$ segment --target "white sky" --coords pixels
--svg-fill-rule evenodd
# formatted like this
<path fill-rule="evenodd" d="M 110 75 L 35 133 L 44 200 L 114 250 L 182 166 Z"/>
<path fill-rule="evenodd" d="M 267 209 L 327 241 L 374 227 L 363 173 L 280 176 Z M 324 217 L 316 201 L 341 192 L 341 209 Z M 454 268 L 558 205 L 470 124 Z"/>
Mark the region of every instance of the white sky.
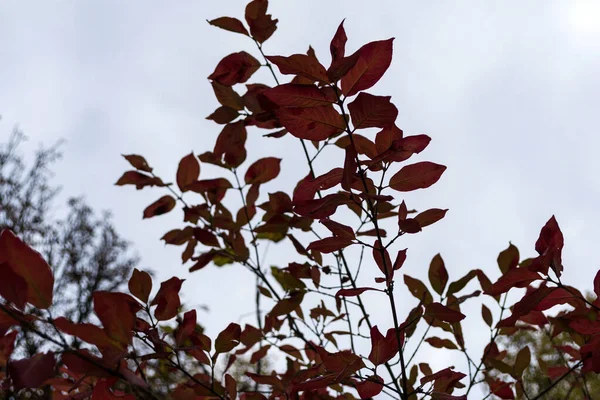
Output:
<path fill-rule="evenodd" d="M 310 43 L 324 63 L 329 62 L 328 44 L 341 19 L 345 18 L 349 53 L 368 41 L 395 37 L 393 62 L 385 77 L 369 92 L 389 96 L 399 109 L 398 125 L 408 134 L 426 133 L 433 138 L 430 147 L 417 158 L 448 165 L 442 180 L 431 189 L 406 194 L 408 208 L 450 208 L 445 220 L 399 244 L 410 249 L 403 272 L 425 280 L 430 259 L 440 251 L 454 281 L 472 268 L 483 268 L 493 281 L 497 277 L 496 256 L 512 240 L 526 257 L 534 255 L 533 246 L 542 225 L 555 213 L 565 236 L 565 282 L 589 290 L 596 271 L 600 195 L 598 145 L 600 71 L 600 1 L 473 2 L 469 1 L 410 2 L 394 0 L 272 1 L 269 10 L 279 21 L 279 29 L 264 47 L 267 54 L 287 55 L 306 51 Z M 143 154 L 160 175 L 173 181 L 178 160 L 192 150 L 198 154 L 211 149 L 221 127 L 204 119 L 218 106 L 206 78 L 224 55 L 243 49 L 256 54 L 251 40 L 210 26 L 204 20 L 225 15 L 241 18 L 246 1 L 178 1 L 175 5 L 157 1 L 64 1 L 48 2 L 0 1 L 0 88 L 1 140 L 17 122 L 31 140 L 25 149 L 33 150 L 39 142 L 50 144 L 61 138 L 67 139 L 63 159 L 56 168 L 56 182 L 64 185 L 63 197 L 83 194 L 95 209 L 112 209 L 118 230 L 134 243 L 143 260 L 140 266 L 154 269 L 161 281 L 174 275 L 188 279 L 182 288 L 187 305 L 209 304 L 211 312 L 200 317 L 213 336 L 230 322 L 253 310 L 254 277 L 237 266 L 204 269 L 189 276 L 179 259 L 182 248 L 163 246 L 159 239 L 165 231 L 181 226 L 181 211 L 142 222 L 142 209 L 164 193 L 159 190 L 137 190 L 112 186 L 128 165 L 119 154 Z M 285 155 L 279 180 L 260 191 L 263 195 L 280 185 L 289 188 L 306 172 L 302 154 L 294 139 L 265 140 L 258 131 L 249 131 L 249 162 L 266 155 Z M 479 299 L 463 310 L 467 315 L 465 333 L 479 344 L 487 334 L 480 318 Z M 368 297 L 375 319 L 384 330 L 391 324 L 386 300 Z M 398 302 L 403 316 L 415 304 L 398 275 Z M 271 245 L 266 263 L 284 267 L 288 260 L 286 249 Z M 444 353 L 436 357 L 435 366 L 462 365 L 462 357 Z M 250 80 L 273 85 L 272 78 L 262 70 Z M 333 166 L 330 157 L 317 164 L 317 172 L 324 173 Z M 430 357 L 433 350 L 425 344 L 422 356 Z M 203 178 L 216 170 L 203 166 Z"/>

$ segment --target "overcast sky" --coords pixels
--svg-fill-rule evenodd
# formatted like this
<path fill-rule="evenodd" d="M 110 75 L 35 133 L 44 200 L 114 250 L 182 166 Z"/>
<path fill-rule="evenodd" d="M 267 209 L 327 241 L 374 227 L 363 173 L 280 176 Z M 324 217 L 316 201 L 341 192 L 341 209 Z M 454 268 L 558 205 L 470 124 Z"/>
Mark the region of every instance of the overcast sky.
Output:
<path fill-rule="evenodd" d="M 600 2 L 594 1 L 442 1 L 432 2 L 334 0 L 272 1 L 269 10 L 279 21 L 279 29 L 265 45 L 266 54 L 281 55 L 304 52 L 311 44 L 325 64 L 329 62 L 328 43 L 343 17 L 348 37 L 348 53 L 370 41 L 395 37 L 393 65 L 370 93 L 391 96 L 399 110 L 398 125 L 408 134 L 426 133 L 433 138 L 430 147 L 417 158 L 449 166 L 441 181 L 429 190 L 410 193 L 404 197 L 411 208 L 450 208 L 444 220 L 399 244 L 410 249 L 404 273 L 425 279 L 430 259 L 440 251 L 453 281 L 474 267 L 485 270 L 493 281 L 497 276 L 496 255 L 512 241 L 525 256 L 531 256 L 540 229 L 554 213 L 565 235 L 565 281 L 587 290 L 599 266 L 597 258 L 600 196 L 598 138 L 600 99 Z M 137 191 L 112 185 L 129 166 L 119 154 L 142 153 L 159 174 L 172 181 L 179 159 L 190 152 L 201 153 L 211 149 L 220 127 L 204 118 L 218 106 L 206 78 L 224 55 L 244 49 L 255 54 L 253 43 L 247 38 L 209 26 L 204 20 L 226 15 L 242 18 L 245 1 L 114 1 L 62 1 L 48 2 L 0 1 L 0 115 L 0 139 L 5 140 L 16 123 L 31 139 L 23 149 L 31 153 L 39 143 L 51 144 L 60 138 L 66 139 L 64 159 L 56 166 L 56 182 L 64 186 L 63 197 L 84 194 L 94 209 L 112 209 L 118 230 L 133 243 L 143 259 L 140 267 L 154 269 L 161 280 L 175 275 L 188 278 L 183 288 L 186 305 L 209 304 L 211 312 L 200 316 L 212 335 L 245 313 L 252 312 L 254 279 L 240 267 L 208 268 L 190 275 L 180 261 L 181 248 L 165 247 L 158 239 L 168 230 L 181 226 L 181 211 L 142 222 L 142 209 L 164 193 L 159 190 Z M 266 155 L 285 154 L 280 178 L 261 192 L 275 191 L 278 184 L 288 188 L 307 171 L 294 138 L 267 141 L 251 130 L 248 143 L 249 162 Z M 276 246 L 269 247 L 266 263 L 285 267 L 286 253 Z M 474 330 L 466 334 L 481 338 L 478 300 L 474 300 L 470 309 Z M 372 311 L 378 323 L 387 329 L 391 323 L 385 302 Z M 416 304 L 400 283 L 397 297 L 403 313 Z M 272 78 L 262 70 L 251 80 L 273 85 Z M 331 158 L 316 165 L 321 174 L 331 168 Z M 204 178 L 215 170 L 203 167 Z M 461 365 L 450 356 L 447 363 Z"/>

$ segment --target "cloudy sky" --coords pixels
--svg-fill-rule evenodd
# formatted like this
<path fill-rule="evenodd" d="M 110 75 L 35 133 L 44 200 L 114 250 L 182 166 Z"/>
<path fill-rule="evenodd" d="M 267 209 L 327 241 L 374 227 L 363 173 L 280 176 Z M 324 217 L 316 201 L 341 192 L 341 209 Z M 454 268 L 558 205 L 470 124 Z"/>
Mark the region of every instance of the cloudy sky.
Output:
<path fill-rule="evenodd" d="M 370 41 L 395 37 L 393 63 L 385 76 L 370 92 L 390 96 L 399 109 L 398 125 L 408 134 L 426 133 L 433 138 L 430 147 L 419 157 L 449 166 L 441 181 L 429 190 L 410 193 L 405 198 L 409 206 L 450 208 L 445 220 L 400 244 L 410 249 L 405 273 L 425 279 L 430 259 L 440 252 L 454 280 L 473 268 L 482 268 L 493 279 L 497 278 L 496 256 L 511 241 L 530 257 L 541 226 L 555 213 L 565 235 L 565 281 L 587 290 L 599 266 L 597 254 L 600 197 L 598 139 L 600 96 L 600 4 L 594 0 L 507 2 L 438 1 L 432 2 L 333 0 L 273 1 L 269 10 L 279 21 L 279 29 L 264 47 L 267 54 L 287 55 L 306 51 L 309 43 L 327 63 L 329 41 L 343 17 L 349 40 L 347 47 L 350 52 Z M 142 153 L 160 175 L 173 180 L 178 160 L 191 151 L 201 153 L 212 148 L 220 127 L 204 118 L 218 106 L 206 78 L 223 56 L 242 49 L 256 53 L 251 40 L 207 25 L 206 20 L 226 15 L 242 18 L 245 0 L 215 2 L 184 0 L 173 3 L 154 1 L 83 1 L 66 0 L 50 2 L 0 1 L 0 56 L 3 61 L 0 76 L 0 139 L 6 139 L 15 123 L 31 138 L 24 150 L 33 151 L 39 143 L 51 144 L 60 138 L 66 139 L 65 156 L 56 169 L 56 182 L 64 185 L 63 197 L 83 194 L 96 209 L 112 209 L 119 232 L 134 243 L 143 260 L 140 267 L 154 269 L 161 280 L 175 275 L 188 278 L 183 289 L 187 305 L 209 304 L 212 310 L 202 317 L 212 335 L 232 320 L 249 321 L 240 316 L 252 311 L 253 278 L 238 267 L 210 268 L 189 275 L 179 261 L 181 248 L 165 247 L 158 239 L 168 230 L 180 226 L 181 213 L 142 221 L 142 209 L 164 193 L 157 190 L 140 191 L 112 186 L 128 166 L 119 154 Z M 263 194 L 279 185 L 289 188 L 306 172 L 297 143 L 290 138 L 269 141 L 249 132 L 249 160 L 286 153 L 277 185 L 263 189 Z M 374 316 L 386 328 L 391 324 L 385 304 L 373 299 Z M 273 245 L 267 252 L 267 263 L 283 266 L 285 251 Z M 478 320 L 480 301 L 474 301 L 471 310 L 475 337 L 484 326 Z M 404 313 L 415 304 L 400 285 L 398 300 Z M 252 80 L 272 84 L 272 78 L 262 70 Z M 322 173 L 331 168 L 331 159 L 322 160 L 316 167 Z M 202 167 L 205 178 L 216 171 Z"/>

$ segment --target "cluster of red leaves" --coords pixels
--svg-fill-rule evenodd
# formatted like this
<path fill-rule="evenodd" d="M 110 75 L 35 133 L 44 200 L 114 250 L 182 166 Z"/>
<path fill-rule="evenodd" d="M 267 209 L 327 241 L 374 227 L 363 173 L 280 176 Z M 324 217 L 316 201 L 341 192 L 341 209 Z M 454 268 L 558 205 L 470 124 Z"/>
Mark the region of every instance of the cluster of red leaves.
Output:
<path fill-rule="evenodd" d="M 180 201 L 185 225 L 169 231 L 162 238 L 168 245 L 183 246 L 182 263 L 191 262 L 190 272 L 210 265 L 238 264 L 258 276 L 257 298 L 273 302 L 264 316 L 257 307 L 259 326 L 231 324 L 212 340 L 201 332 L 194 309 L 181 315 L 180 292 L 183 280 L 174 277 L 162 283 L 154 295 L 152 279 L 146 272 L 135 270 L 129 282 L 130 294 L 95 292 L 92 305 L 100 324 L 75 323 L 65 318 L 44 318 L 39 311 L 52 305 L 53 276 L 42 257 L 7 230 L 0 233 L 0 335 L 0 359 L 2 391 L 50 387 L 53 399 L 109 399 L 158 398 L 156 383 L 148 378 L 161 370 L 183 373 L 168 391 L 170 399 L 235 398 L 353 399 L 355 393 L 364 400 L 384 392 L 404 400 L 428 397 L 441 400 L 464 399 L 481 378 L 497 398 L 512 399 L 526 391 L 521 378 L 534 355 L 525 346 L 512 364 L 493 341 L 498 335 L 550 325 L 553 336 L 566 331 L 579 346 L 559 350 L 569 355 L 566 364 L 547 367 L 548 378 L 557 382 L 568 374 L 600 373 L 600 322 L 595 320 L 600 301 L 588 302 L 577 289 L 561 284 L 563 237 L 554 217 L 548 221 L 535 245 L 538 257 L 520 261 L 518 250 L 512 245 L 498 256 L 501 277 L 493 284 L 481 270 L 474 270 L 452 283 L 441 255 L 435 255 L 428 269 L 428 284 L 405 273 L 402 280 L 418 304 L 402 320 L 395 304 L 394 283 L 407 258 L 407 249 L 398 249 L 392 259 L 391 246 L 403 235 L 414 234 L 444 218 L 446 209 L 409 210 L 405 201 L 396 201 L 399 194 L 433 186 L 447 167 L 427 161 L 404 163 L 431 143 L 427 134 L 407 135 L 395 125 L 398 111 L 389 97 L 366 93 L 380 80 L 391 64 L 393 39 L 371 42 L 346 55 L 346 32 L 342 22 L 331 40 L 329 67 L 324 66 L 311 47 L 306 53 L 287 56 L 264 56 L 262 44 L 276 31 L 278 21 L 267 13 L 267 0 L 252 0 L 246 8 L 245 22 L 226 16 L 208 22 L 214 26 L 252 38 L 276 80 L 274 66 L 291 81 L 271 87 L 260 83 L 246 84 L 243 95 L 234 88 L 249 81 L 262 64 L 245 50 L 225 56 L 209 77 L 219 107 L 207 118 L 223 126 L 212 151 L 197 155 L 192 152 L 181 159 L 175 176 L 178 191 L 155 174 L 143 156 L 124 155 L 133 168 L 119 179 L 116 185 L 133 185 L 138 189 L 157 185 L 171 191 L 144 209 L 144 219 L 171 212 Z M 428 363 L 413 363 L 414 354 L 408 358 L 407 345 L 420 325 L 426 327 L 422 341 L 433 347 L 467 354 L 463 333 L 461 304 L 484 293 L 501 304 L 510 288 L 526 288 L 525 294 L 511 309 L 511 315 L 494 323 L 492 311 L 483 303 L 482 318 L 493 336 L 480 361 L 467 375 L 450 367 L 434 372 Z M 265 141 L 293 135 L 306 155 L 309 174 L 298 182 L 292 193 L 276 191 L 259 204 L 261 186 L 279 177 L 282 159 L 270 156 L 250 163 L 241 180 L 238 171 L 247 159 L 246 141 L 248 127 L 270 130 Z M 251 363 L 258 363 L 275 350 L 286 356 L 286 371 L 246 373 L 257 388 L 238 393 L 239 383 L 227 371 L 238 356 L 249 354 Z M 59 350 L 16 361 L 10 359 L 19 327 L 33 330 Z M 260 241 L 288 242 L 306 262 L 289 262 L 286 267 L 263 268 L 258 250 Z M 344 252 L 350 247 L 365 249 L 378 273 L 374 286 L 359 287 Z M 393 324 L 383 333 L 371 322 L 361 297 L 368 290 L 388 298 Z M 343 152 L 344 165 L 316 174 L 312 161 L 326 149 Z M 232 176 L 201 178 L 201 163 L 217 165 Z M 341 209 L 351 210 L 358 218 L 358 228 L 339 222 Z M 362 355 L 355 350 L 354 340 L 370 338 L 370 353 Z M 230 191 L 240 194 L 241 208 L 231 211 L 226 204 Z M 85 349 L 71 348 L 62 339 L 66 334 L 86 344 Z M 482 290 L 458 295 L 476 277 Z M 559 304 L 571 308 L 553 317 L 543 312 Z M 315 294 L 335 303 L 310 306 L 309 298 Z M 214 375 L 219 356 L 227 364 L 221 375 Z M 389 237 L 382 224 L 391 222 L 395 233 Z M 321 286 L 324 279 L 339 279 L 339 285 Z M 600 275 L 594 281 L 594 292 L 600 297 Z M 317 229 L 327 234 L 305 242 Z M 310 157 L 306 141 L 312 142 L 316 155 Z M 432 328 L 450 337 L 428 335 Z M 333 266 L 323 256 L 332 253 Z M 135 348 L 136 342 L 145 348 L 141 354 Z M 189 203 L 184 194 L 201 202 Z M 369 330 L 362 335 L 360 329 L 363 323 Z M 164 324 L 176 318 L 176 325 Z"/>

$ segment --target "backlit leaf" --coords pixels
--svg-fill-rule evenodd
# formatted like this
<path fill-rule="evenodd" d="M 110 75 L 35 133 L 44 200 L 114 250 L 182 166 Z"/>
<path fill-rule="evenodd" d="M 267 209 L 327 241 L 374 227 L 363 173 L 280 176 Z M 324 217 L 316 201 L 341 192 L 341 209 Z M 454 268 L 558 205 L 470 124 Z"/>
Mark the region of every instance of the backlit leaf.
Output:
<path fill-rule="evenodd" d="M 207 78 L 226 86 L 232 86 L 236 84 L 245 82 L 257 71 L 261 64 L 252 56 L 245 51 L 241 51 L 227 56 L 220 61 L 212 74 Z"/>
<path fill-rule="evenodd" d="M 245 184 L 262 184 L 267 182 L 275 178 L 279 175 L 280 171 L 280 167 L 281 159 L 273 157 L 267 157 L 258 160 L 249 167 L 245 175 Z"/>
<path fill-rule="evenodd" d="M 445 289 L 448 279 L 448 273 L 445 267 L 444 262 L 440 254 L 437 254 L 431 261 L 428 274 L 429 274 L 429 280 L 433 289 L 435 290 L 435 292 L 441 295 Z"/>
<path fill-rule="evenodd" d="M 361 92 L 354 101 L 347 105 L 352 119 L 352 123 L 355 129 L 360 129 L 376 127 L 385 127 L 394 123 L 398 114 L 398 109 L 390 102 L 391 96 L 375 96 L 367 93 Z"/>
<path fill-rule="evenodd" d="M 177 183 L 181 191 L 184 192 L 188 190 L 188 186 L 199 178 L 200 172 L 200 165 L 197 159 L 193 153 L 191 153 L 186 156 L 182 158 L 179 164 L 177 172 Z"/>
<path fill-rule="evenodd" d="M 243 26 L 242 22 L 235 18 L 229 17 L 220 17 L 207 22 L 212 25 L 231 32 L 245 34 L 243 35 L 249 36 L 248 32 L 244 26 Z"/>
<path fill-rule="evenodd" d="M 319 106 L 308 108 L 282 108 L 277 111 L 277 115 L 282 125 L 293 135 L 299 138 L 303 139 L 321 141 L 343 131 L 346 126 L 344 119 L 332 106 Z"/>
<path fill-rule="evenodd" d="M 376 84 L 390 66 L 392 57 L 392 43 L 394 38 L 382 41 L 374 41 L 363 46 L 357 51 L 358 58 L 355 64 L 346 75 L 342 78 L 341 83 L 342 92 L 347 96 L 351 96 Z"/>
<path fill-rule="evenodd" d="M 52 305 L 53 294 L 54 278 L 51 269 L 40 253 L 37 252 L 19 238 L 11 231 L 7 229 L 0 230 L 0 264 L 4 264 L 12 270 L 16 287 L 23 287 L 22 281 L 17 278 L 17 276 L 22 278 L 27 284 L 26 300 L 37 308 L 45 309 Z M 7 276 L 2 279 L 8 279 Z"/>
<path fill-rule="evenodd" d="M 277 28 L 278 19 L 273 19 L 271 15 L 266 13 L 268 5 L 268 0 L 253 0 L 246 5 L 245 18 L 250 28 L 250 32 L 253 38 L 260 43 L 262 43 L 272 36 L 272 35 Z"/>
<path fill-rule="evenodd" d="M 170 211 L 175 207 L 176 203 L 175 199 L 169 195 L 165 195 L 150 205 L 144 210 L 143 217 L 144 219 L 168 213 Z"/>
<path fill-rule="evenodd" d="M 414 164 L 408 165 L 404 167 L 393 176 L 390 180 L 389 185 L 392 189 L 404 192 L 427 188 L 436 183 L 446 169 L 445 166 L 429 162 L 420 162 Z"/>
<path fill-rule="evenodd" d="M 442 304 L 437 302 L 435 303 L 431 303 L 426 306 L 425 312 L 425 316 L 431 317 L 437 319 L 441 321 L 452 323 L 459 322 L 465 318 L 465 315 Z"/>
<path fill-rule="evenodd" d="M 149 296 L 152 289 L 152 281 L 151 277 L 147 272 L 138 270 L 137 268 L 134 268 L 131 278 L 129 279 L 128 286 L 131 293 L 137 298 L 146 304 L 148 302 Z"/>

